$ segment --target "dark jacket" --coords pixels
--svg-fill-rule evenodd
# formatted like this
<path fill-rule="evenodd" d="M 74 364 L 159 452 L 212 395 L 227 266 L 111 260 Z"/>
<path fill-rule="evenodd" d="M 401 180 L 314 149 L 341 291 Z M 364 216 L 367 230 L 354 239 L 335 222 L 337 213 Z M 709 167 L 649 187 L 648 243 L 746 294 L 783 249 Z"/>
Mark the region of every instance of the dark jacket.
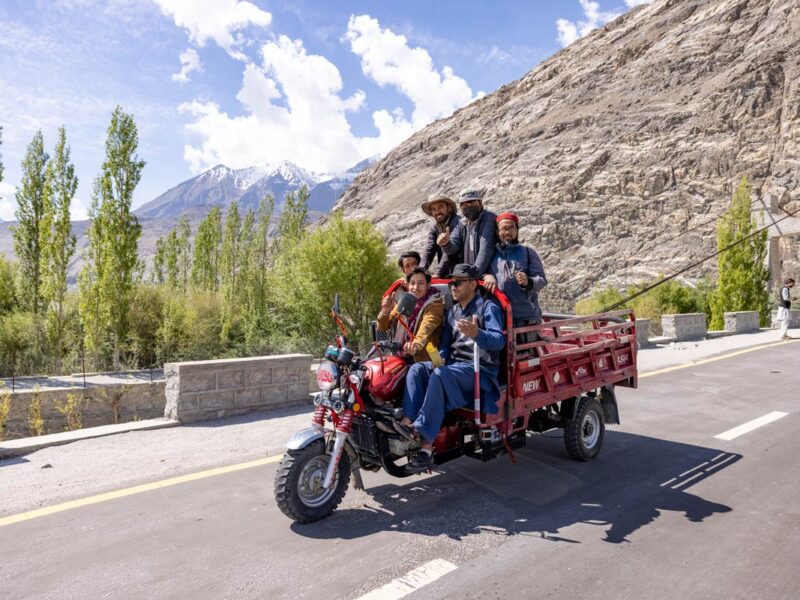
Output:
<path fill-rule="evenodd" d="M 480 276 L 488 272 L 497 241 L 496 228 L 496 216 L 493 212 L 483 209 L 475 223 L 469 223 L 466 219 L 462 219 L 460 224 L 451 237 L 450 241 L 444 248 L 445 252 L 450 256 L 461 254 L 463 263 L 474 265 L 478 270 Z"/>
<path fill-rule="evenodd" d="M 500 352 L 507 342 L 503 329 L 503 319 L 501 309 L 495 302 L 483 298 L 480 294 L 476 294 L 464 310 L 457 301 L 446 315 L 440 345 L 440 354 L 447 364 L 458 362 L 472 363 L 474 354 L 473 342 L 477 341 L 480 356 L 482 397 L 483 401 L 482 411 L 488 413 L 497 413 L 497 401 L 501 395 L 497 376 L 501 365 Z M 455 327 L 456 321 L 460 319 L 471 320 L 473 315 L 477 315 L 479 331 L 476 341 L 462 334 Z"/>
<path fill-rule="evenodd" d="M 542 319 L 542 313 L 538 300 L 538 293 L 547 283 L 542 262 L 539 256 L 533 249 L 517 243 L 505 245 L 498 243 L 496 247 L 496 251 L 491 263 L 491 272 L 496 278 L 499 289 L 505 293 L 511 303 L 513 323 L 525 321 L 537 321 Z M 517 282 L 514 276 L 514 271 L 523 271 L 528 277 L 528 284 L 524 289 Z"/>
<path fill-rule="evenodd" d="M 432 273 L 434 277 L 444 278 L 449 277 L 452 272 L 454 266 L 461 261 L 460 254 L 453 255 L 449 255 L 443 251 L 442 247 L 437 244 L 438 236 L 443 232 L 439 227 L 438 223 L 434 223 L 429 229 L 422 254 L 421 259 L 420 267 L 427 270 Z M 462 220 L 455 212 L 451 216 L 446 226 L 450 228 L 451 234 L 455 232 Z M 436 270 L 432 269 L 434 259 L 438 259 L 438 264 Z"/>

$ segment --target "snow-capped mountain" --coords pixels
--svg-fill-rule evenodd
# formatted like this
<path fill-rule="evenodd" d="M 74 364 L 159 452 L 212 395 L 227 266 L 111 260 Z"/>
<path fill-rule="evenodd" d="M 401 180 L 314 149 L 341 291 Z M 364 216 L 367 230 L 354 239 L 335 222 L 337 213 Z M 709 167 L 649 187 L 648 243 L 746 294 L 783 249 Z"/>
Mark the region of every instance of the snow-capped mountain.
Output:
<path fill-rule="evenodd" d="M 256 166 L 235 170 L 222 165 L 218 165 L 174 187 L 152 201 L 138 208 L 135 212 L 140 218 L 173 218 L 187 212 L 217 205 L 225 207 L 236 200 L 241 210 L 256 209 L 266 194 L 272 194 L 278 208 L 282 203 L 287 193 L 300 190 L 305 185 L 309 190 L 309 210 L 327 213 L 359 173 L 375 161 L 377 157 L 363 161 L 341 173 L 315 174 L 287 161 L 267 166 Z"/>

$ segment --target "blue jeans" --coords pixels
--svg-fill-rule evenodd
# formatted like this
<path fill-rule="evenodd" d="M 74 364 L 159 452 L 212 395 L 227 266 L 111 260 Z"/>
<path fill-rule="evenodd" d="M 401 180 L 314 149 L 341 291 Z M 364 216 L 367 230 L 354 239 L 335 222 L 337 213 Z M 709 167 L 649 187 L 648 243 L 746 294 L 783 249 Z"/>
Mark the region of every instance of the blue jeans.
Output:
<path fill-rule="evenodd" d="M 433 369 L 431 361 L 412 364 L 407 376 L 402 408 L 405 416 L 412 420 L 415 429 L 426 441 L 432 443 L 435 439 L 439 431 L 446 412 L 471 404 L 474 398 L 474 375 L 472 363 L 458 362 Z M 481 373 L 482 378 L 489 374 Z"/>

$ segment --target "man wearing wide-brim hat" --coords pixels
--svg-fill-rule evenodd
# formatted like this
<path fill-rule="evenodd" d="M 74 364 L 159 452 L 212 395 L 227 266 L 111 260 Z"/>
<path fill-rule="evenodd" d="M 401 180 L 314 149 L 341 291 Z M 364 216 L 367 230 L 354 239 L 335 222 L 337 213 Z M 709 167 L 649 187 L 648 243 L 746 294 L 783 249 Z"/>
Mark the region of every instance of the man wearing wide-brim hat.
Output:
<path fill-rule="evenodd" d="M 464 217 L 459 227 L 451 234 L 446 232 L 439 235 L 436 243 L 450 256 L 461 256 L 461 261 L 466 264 L 471 264 L 477 268 L 480 276 L 488 272 L 497 241 L 495 214 L 483 208 L 484 189 L 472 187 L 464 190 L 460 193 L 458 199 L 461 212 Z"/>
<path fill-rule="evenodd" d="M 452 256 L 443 251 L 442 247 L 437 244 L 437 240 L 440 234 L 455 232 L 461 220 L 457 213 L 456 203 L 448 196 L 442 193 L 437 193 L 429 196 L 421 206 L 423 212 L 433 218 L 434 222 L 428 231 L 422 255 L 420 266 L 430 272 L 436 277 L 444 278 L 449 277 L 455 264 L 460 263 L 460 256 L 456 254 Z M 433 268 L 434 258 L 438 263 L 435 270 Z"/>

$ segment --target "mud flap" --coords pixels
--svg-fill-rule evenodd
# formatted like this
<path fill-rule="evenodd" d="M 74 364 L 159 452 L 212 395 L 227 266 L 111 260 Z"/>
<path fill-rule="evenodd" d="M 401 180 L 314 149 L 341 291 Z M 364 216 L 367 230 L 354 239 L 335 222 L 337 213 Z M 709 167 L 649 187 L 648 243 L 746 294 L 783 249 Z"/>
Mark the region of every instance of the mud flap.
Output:
<path fill-rule="evenodd" d="M 620 424 L 620 420 L 618 407 L 615 392 L 612 385 L 601 387 L 601 403 L 603 411 L 605 424 L 610 425 L 616 425 Z"/>

